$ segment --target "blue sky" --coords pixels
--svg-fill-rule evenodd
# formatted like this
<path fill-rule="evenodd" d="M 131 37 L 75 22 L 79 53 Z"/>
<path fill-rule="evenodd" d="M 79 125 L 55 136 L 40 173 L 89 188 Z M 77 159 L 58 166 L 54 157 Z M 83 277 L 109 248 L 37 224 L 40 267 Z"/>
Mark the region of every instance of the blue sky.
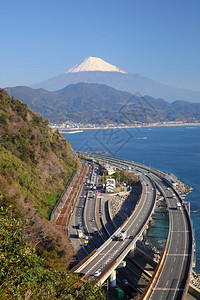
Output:
<path fill-rule="evenodd" d="M 39 0 L 1 0 L 1 17 L 0 36 L 1 40 L 0 51 L 0 87 L 20 85 L 28 85 L 48 79 L 62 73 L 85 58 L 91 56 L 96 56 L 130 73 L 138 73 L 162 83 L 200 91 L 200 0 L 170 0 L 166 1 L 156 0 L 75 0 Z"/>

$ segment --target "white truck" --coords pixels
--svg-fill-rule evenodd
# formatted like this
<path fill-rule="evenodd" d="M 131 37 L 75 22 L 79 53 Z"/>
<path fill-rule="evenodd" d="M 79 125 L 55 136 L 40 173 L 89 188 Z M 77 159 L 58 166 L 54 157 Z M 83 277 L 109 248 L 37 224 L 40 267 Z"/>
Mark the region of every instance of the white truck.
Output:
<path fill-rule="evenodd" d="M 121 231 L 118 236 L 118 240 L 121 241 L 125 240 L 127 237 L 127 231 Z"/>
<path fill-rule="evenodd" d="M 83 238 L 84 236 L 84 235 L 81 229 L 79 229 L 77 230 L 78 238 Z"/>
<path fill-rule="evenodd" d="M 179 202 L 177 202 L 177 210 L 181 210 L 181 203 Z"/>

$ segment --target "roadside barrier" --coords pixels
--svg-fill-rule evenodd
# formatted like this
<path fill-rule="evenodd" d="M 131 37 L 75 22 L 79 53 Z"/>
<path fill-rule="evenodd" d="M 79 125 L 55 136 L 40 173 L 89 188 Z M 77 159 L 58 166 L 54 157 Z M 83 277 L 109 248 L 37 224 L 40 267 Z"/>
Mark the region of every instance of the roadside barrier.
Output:
<path fill-rule="evenodd" d="M 74 209 L 75 204 L 78 197 L 87 172 L 87 166 L 84 164 L 82 164 L 79 174 L 77 174 L 77 176 L 72 185 L 72 186 L 67 187 L 71 190 L 66 194 L 68 195 L 64 194 L 63 197 L 62 206 L 60 207 L 54 220 L 55 223 L 64 230 L 67 230 L 67 226 L 69 218 Z"/>

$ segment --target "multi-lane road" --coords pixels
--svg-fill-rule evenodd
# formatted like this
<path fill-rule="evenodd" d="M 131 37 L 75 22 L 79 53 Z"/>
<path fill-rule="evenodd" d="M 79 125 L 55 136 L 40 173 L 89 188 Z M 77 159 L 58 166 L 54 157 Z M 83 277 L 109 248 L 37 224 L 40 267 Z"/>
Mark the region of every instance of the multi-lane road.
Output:
<path fill-rule="evenodd" d="M 155 182 L 158 189 L 165 199 L 168 206 L 170 225 L 168 239 L 163 254 L 164 254 L 156 274 L 148 287 L 148 291 L 146 299 L 185 299 L 188 287 L 193 255 L 193 236 L 190 218 L 186 208 L 182 205 L 180 210 L 177 210 L 177 204 L 180 200 L 179 196 L 175 194 L 173 188 L 163 181 L 164 174 L 157 170 L 152 169 L 136 163 L 97 154 L 89 154 L 89 156 L 100 161 L 107 161 L 114 165 L 135 169 L 148 174 L 146 178 L 151 177 Z M 88 275 L 94 274 L 96 270 L 103 272 L 105 268 L 112 265 L 112 261 L 119 256 L 131 241 L 125 240 L 123 242 L 115 241 L 109 238 L 105 247 L 101 245 L 98 255 L 96 255 L 97 259 L 92 260 L 81 270 Z M 136 236 L 137 236 L 138 232 L 136 229 L 144 223 L 144 219 L 147 218 L 147 213 L 152 207 L 149 202 L 152 197 L 146 191 L 145 201 L 142 201 L 141 208 L 136 211 L 134 216 L 123 230 L 127 230 Z M 144 217 L 140 213 L 147 209 Z"/>
<path fill-rule="evenodd" d="M 77 250 L 77 256 L 79 260 L 82 259 L 96 248 L 98 248 L 105 240 L 101 234 L 95 234 L 94 229 L 98 228 L 97 221 L 95 217 L 95 213 L 97 197 L 97 191 L 89 188 L 90 184 L 93 183 L 95 187 L 98 187 L 101 178 L 99 174 L 99 165 L 92 163 L 88 163 L 88 170 L 78 199 L 72 216 L 71 217 L 70 223 L 68 227 L 68 233 L 71 238 L 72 243 L 73 247 Z M 80 230 L 83 234 L 82 238 L 78 238 L 78 230 Z"/>
<path fill-rule="evenodd" d="M 192 256 L 192 231 L 191 224 L 188 219 L 188 216 L 183 207 L 179 210 L 177 210 L 177 203 L 179 200 L 166 186 L 161 180 L 157 179 L 160 188 L 168 206 L 170 223 L 167 254 L 161 271 L 156 284 L 151 295 L 150 299 L 181 299 L 187 282 L 189 273 Z"/>
<path fill-rule="evenodd" d="M 91 196 L 90 191 L 87 196 L 83 195 L 84 191 L 84 188 L 80 199 L 86 199 L 85 208 L 84 213 L 83 211 L 85 230 L 89 238 L 88 247 L 91 241 L 92 245 L 90 250 L 92 250 L 94 246 L 98 248 L 92 258 L 92 259 L 76 270 L 76 272 L 80 272 L 85 274 L 88 276 L 93 276 L 98 273 L 99 277 L 103 276 L 103 281 L 109 276 L 112 271 L 112 267 L 109 269 L 111 265 L 116 267 L 120 262 L 127 254 L 133 246 L 143 230 L 149 219 L 152 213 L 155 204 L 156 192 L 155 187 L 153 183 L 147 176 L 141 175 L 143 184 L 143 193 L 141 199 L 137 205 L 133 213 L 125 222 L 109 239 L 104 242 L 103 237 L 98 235 L 99 243 L 103 245 L 99 246 L 96 240 L 97 236 L 94 235 L 93 226 L 93 222 L 96 222 L 94 218 L 95 213 L 94 200 L 93 196 L 94 192 L 93 191 Z M 135 238 L 131 238 L 133 239 L 126 238 L 120 241 L 117 238 L 121 231 L 126 231 L 127 237 L 131 236 Z M 81 214 L 78 208 L 78 214 L 77 218 L 75 212 L 75 223 L 78 225 Z M 80 200 L 78 206 L 84 205 L 82 201 L 80 205 Z M 92 214 L 88 213 L 89 210 Z"/>

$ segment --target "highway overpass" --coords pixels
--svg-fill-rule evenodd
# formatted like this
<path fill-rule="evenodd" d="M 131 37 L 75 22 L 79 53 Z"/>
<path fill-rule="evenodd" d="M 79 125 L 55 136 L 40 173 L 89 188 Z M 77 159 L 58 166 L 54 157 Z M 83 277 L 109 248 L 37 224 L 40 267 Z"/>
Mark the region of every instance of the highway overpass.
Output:
<path fill-rule="evenodd" d="M 101 162 L 108 162 L 113 165 L 141 172 L 145 178 L 151 181 L 153 192 L 151 196 L 146 192 L 140 202 L 140 206 L 118 231 L 116 234 L 122 230 L 133 231 L 135 236 L 134 240 L 125 240 L 122 242 L 113 240 L 113 237 L 109 238 L 101 247 L 93 251 L 89 259 L 85 261 L 76 268 L 74 272 L 80 272 L 92 277 L 96 271 L 100 270 L 100 274 L 97 278 L 100 284 L 108 277 L 132 247 L 142 232 L 149 219 L 153 209 L 155 198 L 155 190 L 153 186 L 155 182 L 157 188 L 165 199 L 168 206 L 170 226 L 168 237 L 162 256 L 153 277 L 142 296 L 143 299 L 185 299 L 188 290 L 190 274 L 192 266 L 193 254 L 193 234 L 190 217 L 186 208 L 182 205 L 180 210 L 177 210 L 177 202 L 182 200 L 172 187 L 167 184 L 163 179 L 165 177 L 165 173 L 159 171 L 137 163 L 94 153 L 81 153 L 88 157 L 92 158 Z M 140 213 L 147 208 L 144 216 Z"/>
<path fill-rule="evenodd" d="M 95 278 L 97 277 L 93 275 L 99 273 L 98 280 L 101 285 L 104 282 L 116 268 L 132 248 L 133 249 L 137 240 L 141 235 L 146 228 L 149 221 L 153 212 L 153 209 L 155 205 L 156 195 L 156 189 L 154 183 L 147 177 L 143 176 L 143 192 L 141 198 L 131 216 L 115 231 L 113 235 L 102 244 L 99 248 L 94 250 L 90 256 L 88 260 L 82 262 L 72 270 L 75 272 L 85 274 L 89 277 Z M 126 238 L 120 241 L 116 238 L 122 231 L 126 232 L 128 237 L 130 235 L 134 237 L 133 239 Z"/>

